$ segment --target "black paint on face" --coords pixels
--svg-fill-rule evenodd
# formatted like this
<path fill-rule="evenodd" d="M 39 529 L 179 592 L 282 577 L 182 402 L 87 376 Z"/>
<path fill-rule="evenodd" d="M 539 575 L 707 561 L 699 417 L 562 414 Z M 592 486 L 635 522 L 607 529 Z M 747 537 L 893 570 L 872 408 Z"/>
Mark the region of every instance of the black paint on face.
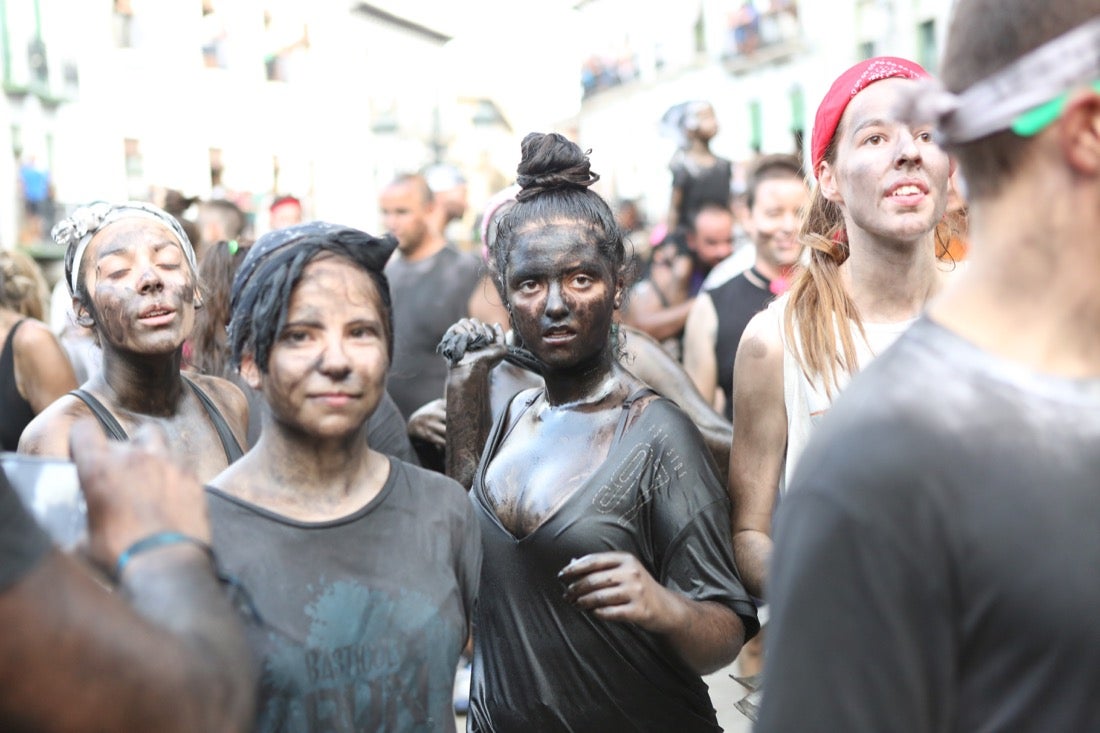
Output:
<path fill-rule="evenodd" d="M 357 433 L 376 408 L 384 392 L 388 353 L 380 297 L 369 275 L 355 265 L 339 257 L 320 257 L 307 265 L 291 296 L 285 325 L 271 351 L 266 375 L 260 377 L 257 369 L 254 374 L 255 386 L 261 386 L 276 422 L 288 429 L 317 438 L 344 438 Z"/>
<path fill-rule="evenodd" d="M 95 236 L 84 255 L 84 281 L 89 294 L 90 312 L 104 348 L 143 354 L 171 353 L 181 347 L 193 328 L 196 292 L 195 279 L 180 244 L 166 227 L 154 221 L 134 217 L 114 223 Z"/>
<path fill-rule="evenodd" d="M 549 368 L 566 369 L 586 365 L 594 360 L 610 357 L 609 336 L 621 282 L 612 264 L 598 248 L 590 232 L 582 226 L 566 223 L 548 225 L 518 235 L 512 250 L 506 277 L 507 298 L 511 308 L 513 325 L 525 346 Z"/>

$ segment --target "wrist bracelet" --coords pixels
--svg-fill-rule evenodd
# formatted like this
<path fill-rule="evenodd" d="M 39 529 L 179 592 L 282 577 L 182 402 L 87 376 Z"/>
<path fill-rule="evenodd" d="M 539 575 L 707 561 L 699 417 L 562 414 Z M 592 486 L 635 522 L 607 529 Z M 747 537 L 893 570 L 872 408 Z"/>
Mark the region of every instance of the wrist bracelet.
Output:
<path fill-rule="evenodd" d="M 124 570 L 131 560 L 137 555 L 147 551 L 175 544 L 184 543 L 191 544 L 201 549 L 209 556 L 213 556 L 212 550 L 208 544 L 194 537 L 175 531 L 161 531 L 147 536 L 136 541 L 120 554 L 116 563 L 114 575 L 116 581 L 120 580 Z"/>

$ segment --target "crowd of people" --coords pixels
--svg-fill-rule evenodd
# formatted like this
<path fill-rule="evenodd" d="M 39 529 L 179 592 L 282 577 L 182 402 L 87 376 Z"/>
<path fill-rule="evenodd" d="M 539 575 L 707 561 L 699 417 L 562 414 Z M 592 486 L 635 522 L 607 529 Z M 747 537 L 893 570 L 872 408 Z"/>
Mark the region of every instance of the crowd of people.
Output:
<path fill-rule="evenodd" d="M 455 247 L 448 230 L 468 209 L 463 177 L 443 167 L 398 176 L 380 194 L 383 235 L 304 217 L 299 198 L 276 197 L 266 232 L 254 239 L 230 201 L 98 202 L 76 209 L 51 231 L 66 253 L 61 288 L 71 301 L 70 327 L 58 334 L 45 323 L 48 285 L 20 252 L 0 252 L 0 447 L 8 459 L 75 462 L 88 533 L 76 551 L 61 551 L 36 521 L 35 490 L 0 477 L 0 725 L 6 731 L 452 731 L 462 711 L 469 731 L 721 731 L 705 676 L 734 664 L 761 699 L 756 731 L 1080 731 L 1100 729 L 1096 566 L 1100 565 L 1100 367 L 1096 245 L 1100 242 L 1100 26 L 1092 0 L 964 0 L 956 4 L 938 80 L 910 59 L 880 55 L 840 71 L 816 111 L 809 156 L 761 155 L 734 196 L 729 163 L 709 150 L 718 125 L 706 101 L 675 108 L 684 143 L 674 160 L 665 235 L 648 248 L 598 192 L 588 153 L 560 133 L 528 133 L 521 142 L 515 182 L 486 204 L 477 253 Z"/>

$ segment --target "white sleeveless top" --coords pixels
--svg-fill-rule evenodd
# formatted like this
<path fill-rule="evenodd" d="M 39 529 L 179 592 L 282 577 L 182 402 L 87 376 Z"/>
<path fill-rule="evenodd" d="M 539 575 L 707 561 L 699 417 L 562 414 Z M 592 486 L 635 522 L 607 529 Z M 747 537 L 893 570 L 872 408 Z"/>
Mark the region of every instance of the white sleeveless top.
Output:
<path fill-rule="evenodd" d="M 769 304 L 768 311 L 773 314 L 784 347 L 783 358 L 783 386 L 788 428 L 786 457 L 779 483 L 780 495 L 786 492 L 788 479 L 808 442 L 814 427 L 826 414 L 836 396 L 845 389 L 851 378 L 848 372 L 839 367 L 831 398 L 827 394 L 821 379 L 809 380 L 798 363 L 794 351 L 783 330 L 783 320 L 789 297 L 785 295 Z M 860 336 L 859 329 L 853 325 L 853 336 L 858 365 L 861 370 L 887 348 L 918 319 L 914 318 L 894 323 L 863 323 L 866 340 Z"/>

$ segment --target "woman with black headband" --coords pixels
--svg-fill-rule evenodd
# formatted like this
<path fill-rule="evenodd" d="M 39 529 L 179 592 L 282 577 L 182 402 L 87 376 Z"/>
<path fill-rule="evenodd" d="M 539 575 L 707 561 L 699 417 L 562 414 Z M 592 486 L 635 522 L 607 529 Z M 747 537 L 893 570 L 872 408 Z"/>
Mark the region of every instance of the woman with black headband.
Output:
<path fill-rule="evenodd" d="M 202 481 L 211 478 L 242 454 L 247 424 L 247 403 L 241 391 L 227 380 L 209 376 L 182 376 L 182 346 L 192 329 L 201 295 L 193 246 L 176 219 L 153 205 L 137 201 L 116 205 L 100 202 L 77 210 L 53 229 L 53 240 L 66 247 L 65 274 L 78 324 L 92 328 L 102 351 L 102 370 L 80 388 L 55 401 L 26 427 L 18 448 L 23 453 L 68 457 L 70 427 L 81 418 L 94 416 L 113 439 L 125 440 L 144 424 L 155 423 L 164 429 L 173 456 L 187 463 Z"/>
<path fill-rule="evenodd" d="M 479 530 L 464 489 L 450 479 L 381 454 L 368 445 L 367 422 L 382 398 L 393 345 L 389 290 L 382 269 L 397 243 L 392 237 L 378 239 L 352 228 L 312 222 L 270 232 L 256 241 L 234 278 L 229 341 L 244 382 L 262 394 L 266 406 L 260 439 L 250 452 L 211 482 L 208 495 L 215 547 L 224 569 L 247 589 L 257 615 L 249 635 L 262 672 L 257 731 L 453 731 L 452 686 L 458 657 L 467 639 L 481 557 Z"/>

